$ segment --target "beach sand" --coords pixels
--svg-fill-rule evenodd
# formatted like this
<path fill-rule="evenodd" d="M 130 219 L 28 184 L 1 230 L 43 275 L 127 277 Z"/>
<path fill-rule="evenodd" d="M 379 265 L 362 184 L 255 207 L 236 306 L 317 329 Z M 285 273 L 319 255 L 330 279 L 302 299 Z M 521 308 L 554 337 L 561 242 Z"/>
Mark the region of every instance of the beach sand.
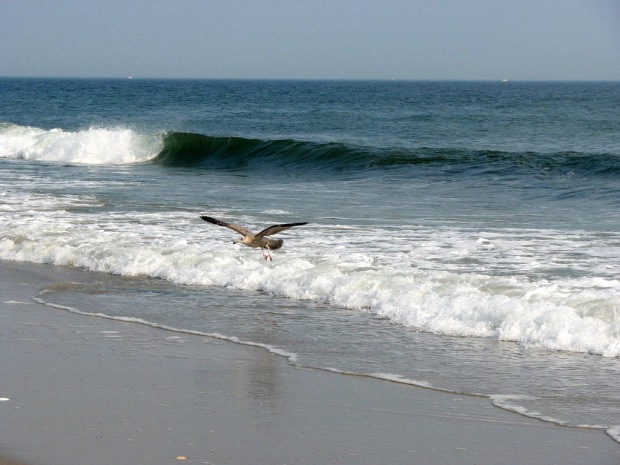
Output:
<path fill-rule="evenodd" d="M 31 465 L 226 464 L 270 465 L 287 464 L 620 464 L 620 446 L 602 431 L 561 427 L 495 408 L 487 399 L 446 393 L 373 379 L 291 367 L 285 359 L 261 349 L 203 337 L 176 333 L 136 324 L 78 315 L 37 304 L 30 297 L 50 283 L 73 281 L 87 282 L 95 274 L 73 269 L 41 265 L 0 262 L 0 344 L 1 348 L 0 397 L 0 427 L 0 464 L 26 463 Z"/>

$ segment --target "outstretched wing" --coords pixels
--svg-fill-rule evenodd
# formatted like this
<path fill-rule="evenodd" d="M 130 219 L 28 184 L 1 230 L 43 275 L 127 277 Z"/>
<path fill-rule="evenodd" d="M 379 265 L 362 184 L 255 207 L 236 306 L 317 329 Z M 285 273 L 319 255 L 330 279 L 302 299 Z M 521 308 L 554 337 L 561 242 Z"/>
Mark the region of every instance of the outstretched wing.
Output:
<path fill-rule="evenodd" d="M 290 228 L 295 226 L 299 226 L 309 224 L 306 222 L 302 223 L 298 223 L 284 224 L 275 225 L 271 226 L 256 234 L 256 237 L 273 235 Z"/>
<path fill-rule="evenodd" d="M 211 217 L 205 216 L 200 216 L 200 218 L 207 222 L 211 223 L 216 225 L 225 227 L 235 231 L 244 236 L 252 235 L 252 232 L 246 229 L 236 225 L 219 220 Z"/>

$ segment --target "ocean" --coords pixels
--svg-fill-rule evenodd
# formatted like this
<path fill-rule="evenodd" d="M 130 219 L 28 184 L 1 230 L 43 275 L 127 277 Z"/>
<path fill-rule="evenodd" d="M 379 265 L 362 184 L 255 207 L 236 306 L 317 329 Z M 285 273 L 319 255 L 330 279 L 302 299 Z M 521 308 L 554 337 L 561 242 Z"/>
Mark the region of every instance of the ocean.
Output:
<path fill-rule="evenodd" d="M 620 442 L 620 83 L 550 82 L 257 81 L 105 79 L 14 79 L 0 79 L 0 259 L 74 267 L 99 273 L 96 283 L 59 283 L 32 297 L 51 308 L 128 321 L 261 347 L 297 366 L 371 377 L 451 392 L 485 397 L 499 407 L 563 425 L 603 429 Z M 208 215 L 258 231 L 271 224 L 309 222 L 276 235 L 285 242 L 272 261 L 265 261 L 260 250 L 233 244 L 237 233 L 202 221 L 198 215 Z"/>

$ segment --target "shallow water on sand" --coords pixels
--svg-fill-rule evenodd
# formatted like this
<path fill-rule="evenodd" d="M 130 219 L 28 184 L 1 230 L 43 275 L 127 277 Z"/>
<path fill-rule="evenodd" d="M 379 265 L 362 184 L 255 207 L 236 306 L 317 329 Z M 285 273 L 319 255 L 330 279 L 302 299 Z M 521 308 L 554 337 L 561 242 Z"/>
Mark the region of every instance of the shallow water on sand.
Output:
<path fill-rule="evenodd" d="M 111 318 L 129 319 L 175 331 L 187 331 L 263 347 L 275 354 L 286 357 L 294 365 L 360 374 L 448 391 L 489 397 L 496 405 L 559 424 L 604 427 L 617 423 L 620 413 L 620 395 L 618 391 L 620 360 L 577 353 L 556 353 L 511 343 L 432 334 L 392 324 L 388 320 L 342 308 L 275 297 L 264 293 L 207 286 L 178 285 L 157 279 L 120 277 L 96 273 L 95 283 L 62 283 L 49 287 L 38 296 L 41 301 L 88 314 L 101 314 Z"/>

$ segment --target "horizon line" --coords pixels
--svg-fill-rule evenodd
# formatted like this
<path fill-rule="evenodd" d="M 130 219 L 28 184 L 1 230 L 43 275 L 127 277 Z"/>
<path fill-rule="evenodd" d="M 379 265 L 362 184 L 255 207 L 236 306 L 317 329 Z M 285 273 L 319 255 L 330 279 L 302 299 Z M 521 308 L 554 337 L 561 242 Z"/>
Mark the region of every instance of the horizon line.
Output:
<path fill-rule="evenodd" d="M 0 79 L 42 79 L 93 80 L 162 80 L 211 81 L 290 81 L 307 82 L 311 81 L 318 82 L 332 82 L 336 81 L 347 82 L 415 82 L 503 82 L 507 83 L 514 82 L 612 82 L 620 82 L 620 79 L 576 79 L 572 78 L 562 79 L 557 78 L 551 79 L 529 79 L 519 78 L 515 79 L 501 78 L 387 78 L 268 78 L 258 77 L 254 78 L 210 77 L 136 77 L 131 75 L 127 76 L 31 76 L 27 75 L 21 76 L 10 76 L 0 75 Z"/>

